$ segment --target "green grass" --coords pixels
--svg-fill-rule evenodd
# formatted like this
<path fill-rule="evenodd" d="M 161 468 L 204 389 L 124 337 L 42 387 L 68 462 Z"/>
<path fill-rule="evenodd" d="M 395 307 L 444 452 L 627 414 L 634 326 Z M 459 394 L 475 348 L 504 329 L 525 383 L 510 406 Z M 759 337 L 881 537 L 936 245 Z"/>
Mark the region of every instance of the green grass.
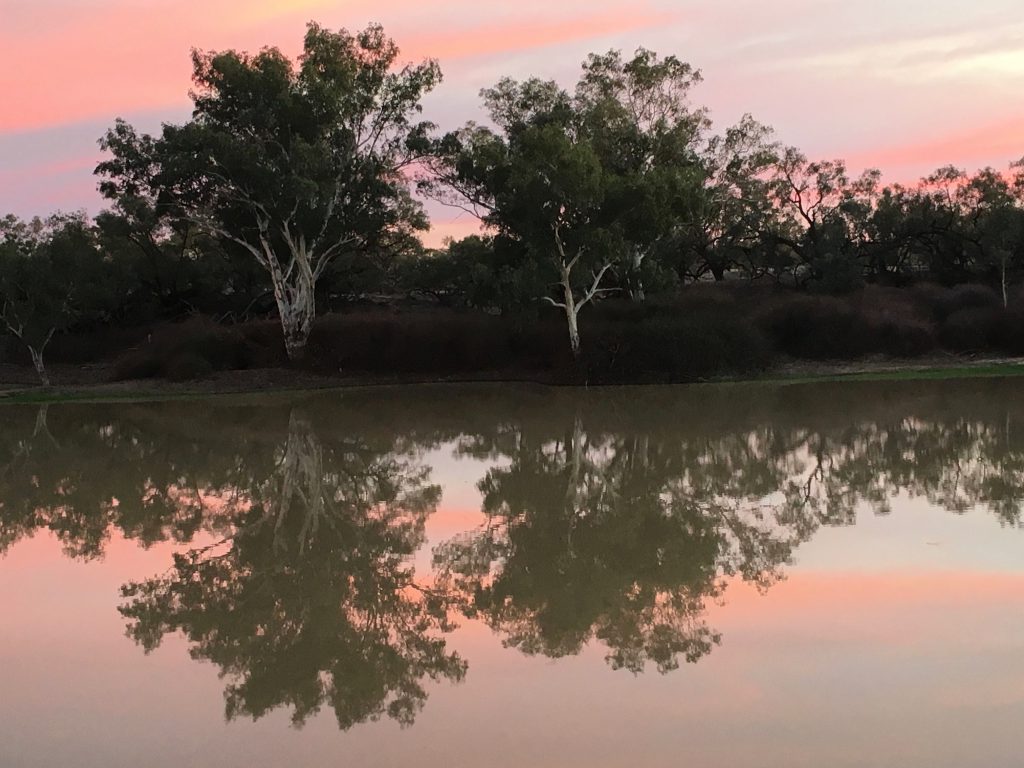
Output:
<path fill-rule="evenodd" d="M 524 384 L 524 381 L 507 382 L 499 381 L 476 382 L 449 379 L 433 381 L 414 380 L 406 382 L 396 381 L 337 383 L 320 388 L 277 386 L 268 389 L 230 390 L 146 389 L 142 388 L 122 391 L 104 391 L 97 388 L 83 387 L 64 389 L 25 389 L 0 392 L 0 405 L 35 404 L 70 402 L 86 403 L 103 402 L 124 403 L 160 400 L 186 400 L 213 397 L 264 397 L 270 395 L 296 395 L 345 389 L 386 386 L 393 387 L 439 384 L 485 383 L 499 385 L 506 383 Z M 692 384 L 666 385 L 671 386 L 784 386 L 820 383 L 925 381 L 983 378 L 1000 378 L 1024 376 L 1024 363 L 1006 363 L 925 368 L 913 368 L 843 373 L 801 374 L 768 374 L 756 377 L 725 379 Z"/>
<path fill-rule="evenodd" d="M 753 381 L 760 383 L 785 384 L 842 382 L 851 381 L 877 381 L 881 382 L 892 381 L 936 380 L 982 378 L 994 378 L 1024 376 L 1024 365 L 1013 363 L 994 364 L 973 366 L 969 365 L 948 367 L 901 369 L 844 373 L 830 373 L 824 374 L 767 376 Z"/>

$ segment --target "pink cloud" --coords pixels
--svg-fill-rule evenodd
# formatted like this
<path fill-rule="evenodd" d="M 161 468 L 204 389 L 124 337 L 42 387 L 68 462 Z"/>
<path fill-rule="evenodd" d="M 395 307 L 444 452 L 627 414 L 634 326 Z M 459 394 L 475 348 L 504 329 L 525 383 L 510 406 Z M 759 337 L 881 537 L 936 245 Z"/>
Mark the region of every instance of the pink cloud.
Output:
<path fill-rule="evenodd" d="M 912 142 L 873 149 L 850 155 L 847 160 L 852 168 L 877 167 L 887 176 L 894 175 L 905 181 L 913 181 L 916 177 L 946 165 L 953 164 L 971 171 L 980 165 L 988 165 L 995 158 L 1005 158 L 999 167 L 1003 167 L 1024 155 L 1024 114 L 995 123 L 991 123 L 945 135 L 935 135 Z M 914 178 L 903 179 L 909 175 Z"/>
<path fill-rule="evenodd" d="M 326 0 L 270 1 L 243 4 L 242 0 L 211 0 L 202 4 L 180 0 L 165 0 L 155 6 L 124 3 L 104 6 L 105 10 L 50 6 L 36 11 L 0 33 L 0 44 L 10 61 L 31 62 L 17 74 L 12 66 L 0 81 L 9 104 L 18 104 L 18 108 L 0 112 L 0 133 L 31 130 L 52 125 L 186 105 L 191 71 L 190 48 L 212 49 L 235 48 L 254 50 L 273 43 L 292 55 L 298 52 L 304 22 L 319 12 L 335 17 L 338 3 Z M 526 50 L 670 22 L 675 14 L 623 8 L 576 17 L 465 25 L 456 31 L 396 36 L 407 60 L 429 56 L 444 60 Z M 350 17 L 377 8 L 366 1 L 345 5 Z M 388 15 L 398 15 L 406 2 L 388 5 Z"/>
<path fill-rule="evenodd" d="M 447 239 L 459 240 L 474 234 L 479 234 L 482 230 L 482 224 L 477 220 L 467 216 L 454 220 L 432 219 L 430 230 L 422 235 L 422 239 L 425 245 L 430 248 L 441 248 Z"/>
<path fill-rule="evenodd" d="M 445 60 L 522 51 L 611 35 L 630 30 L 640 29 L 673 23 L 678 20 L 678 14 L 672 12 L 623 8 L 589 16 L 554 20 L 525 21 L 514 24 L 488 25 L 446 34 L 425 36 L 405 46 L 405 50 L 417 52 L 416 56 L 428 56 Z"/>

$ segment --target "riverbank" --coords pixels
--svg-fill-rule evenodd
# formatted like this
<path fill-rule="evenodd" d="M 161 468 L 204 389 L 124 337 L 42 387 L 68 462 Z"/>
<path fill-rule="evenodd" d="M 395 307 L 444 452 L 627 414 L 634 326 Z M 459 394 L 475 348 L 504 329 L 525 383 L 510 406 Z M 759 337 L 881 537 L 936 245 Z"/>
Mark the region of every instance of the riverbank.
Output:
<path fill-rule="evenodd" d="M 1016 374 L 1024 361 L 1024 296 L 1005 309 L 991 289 L 971 284 L 948 289 L 925 285 L 902 289 L 871 286 L 843 297 L 811 295 L 778 288 L 742 284 L 691 286 L 677 296 L 641 304 L 608 299 L 581 316 L 582 347 L 576 360 L 570 352 L 563 319 L 555 312 L 510 316 L 420 304 L 409 306 L 354 307 L 317 318 L 301 362 L 287 360 L 280 325 L 273 317 L 231 324 L 199 315 L 142 326 L 99 326 L 56 336 L 45 354 L 53 389 L 41 395 L 26 351 L 8 338 L 0 353 L 0 391 L 11 397 L 96 396 L 111 397 L 192 395 L 439 382 L 527 382 L 545 385 L 687 384 L 730 381 L 783 382 L 859 377 L 918 378 Z"/>
<path fill-rule="evenodd" d="M 449 377 L 328 375 L 287 368 L 270 368 L 215 372 L 201 378 L 185 381 L 172 381 L 157 379 L 111 380 L 112 366 L 98 365 L 86 366 L 55 366 L 51 372 L 54 384 L 47 389 L 34 382 L 34 370 L 22 366 L 0 365 L 0 403 L 171 399 L 209 396 L 296 392 L 369 387 L 487 383 L 550 386 L 574 386 L 549 377 L 455 376 Z M 809 363 L 805 361 L 785 361 L 757 376 L 723 376 L 676 386 L 735 385 L 783 386 L 821 382 L 900 381 L 1008 377 L 1024 376 L 1024 358 L 944 356 L 909 361 L 883 357 L 839 363 Z"/>

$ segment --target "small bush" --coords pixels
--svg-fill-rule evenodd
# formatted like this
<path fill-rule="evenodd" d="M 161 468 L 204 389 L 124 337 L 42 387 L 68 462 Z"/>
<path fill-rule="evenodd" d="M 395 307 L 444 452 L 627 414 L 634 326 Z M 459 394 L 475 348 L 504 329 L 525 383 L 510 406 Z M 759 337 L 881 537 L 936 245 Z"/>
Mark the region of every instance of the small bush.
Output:
<path fill-rule="evenodd" d="M 307 358 L 309 366 L 321 370 L 380 374 L 401 373 L 445 376 L 527 369 L 552 369 L 568 351 L 557 324 L 537 321 L 522 323 L 478 312 L 426 311 L 395 312 L 384 310 L 326 316 L 317 322 L 311 335 Z"/>
<path fill-rule="evenodd" d="M 870 351 L 868 343 L 869 329 L 866 320 L 845 300 L 833 297 L 790 294 L 775 299 L 759 312 L 757 320 L 760 327 L 776 349 L 793 357 L 816 360 L 856 358 Z"/>
<path fill-rule="evenodd" d="M 854 299 L 857 311 L 865 318 L 865 346 L 869 352 L 886 354 L 898 357 L 915 357 L 933 351 L 937 345 L 935 325 L 930 316 L 907 290 L 871 286 Z"/>
<path fill-rule="evenodd" d="M 171 357 L 163 366 L 161 371 L 169 380 L 179 382 L 199 379 L 209 376 L 214 370 L 213 366 L 209 360 L 191 351 L 183 351 Z"/>
<path fill-rule="evenodd" d="M 987 286 L 976 284 L 966 284 L 945 288 L 932 284 L 922 284 L 912 288 L 912 294 L 925 310 L 937 321 L 941 323 L 961 310 L 985 308 L 995 308 L 1001 306 L 1001 299 L 995 291 Z"/>
<path fill-rule="evenodd" d="M 583 343 L 581 366 L 588 380 L 594 383 L 645 381 L 686 382 L 762 370 L 769 360 L 769 346 L 758 330 L 747 319 L 715 313 L 677 315 L 666 314 L 630 323 L 591 320 L 582 327 Z"/>
<path fill-rule="evenodd" d="M 1012 355 L 1024 355 L 1024 309 L 1014 308 L 1001 312 L 996 335 L 995 343 L 1001 352 Z"/>
<path fill-rule="evenodd" d="M 871 351 L 905 358 L 918 357 L 933 351 L 938 346 L 934 326 L 926 321 L 917 318 L 899 317 L 883 317 L 872 322 L 870 327 Z"/>
<path fill-rule="evenodd" d="M 238 329 L 220 325 L 208 319 L 196 317 L 183 322 L 158 328 L 149 338 L 134 349 L 123 354 L 115 363 L 113 375 L 116 380 L 155 378 L 159 377 L 180 380 L 205 375 L 217 370 L 233 370 L 251 368 L 256 356 L 254 347 Z"/>
<path fill-rule="evenodd" d="M 1002 312 L 998 308 L 976 306 L 955 311 L 942 323 L 939 333 L 943 347 L 954 352 L 976 352 L 991 349 L 998 343 Z"/>

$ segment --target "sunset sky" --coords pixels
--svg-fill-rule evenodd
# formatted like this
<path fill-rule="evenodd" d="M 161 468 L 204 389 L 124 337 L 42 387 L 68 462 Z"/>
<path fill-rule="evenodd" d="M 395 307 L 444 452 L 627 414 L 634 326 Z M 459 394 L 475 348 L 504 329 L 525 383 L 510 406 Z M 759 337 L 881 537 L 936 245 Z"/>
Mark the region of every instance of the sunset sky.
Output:
<path fill-rule="evenodd" d="M 1024 154 L 1024 12 L 1019 0 L 777 0 L 515 0 L 377 0 L 0 0 L 0 82 L 5 98 L 0 110 L 0 211 L 25 216 L 81 208 L 94 212 L 101 207 L 91 170 L 99 157 L 96 140 L 118 115 L 151 132 L 163 121 L 181 121 L 189 115 L 189 48 L 253 50 L 268 44 L 296 53 L 307 21 L 353 29 L 378 20 L 403 48 L 403 58 L 437 57 L 445 73 L 445 82 L 426 102 L 426 117 L 447 128 L 481 116 L 477 91 L 505 75 L 552 77 L 570 85 L 587 52 L 643 46 L 687 60 L 705 72 L 697 100 L 710 107 L 718 126 L 726 126 L 746 112 L 775 127 L 780 139 L 816 157 L 845 157 L 854 169 L 879 166 L 890 180 L 910 181 L 942 164 L 1002 167 Z M 463 230 L 470 223 L 446 212 L 436 218 L 436 235 Z"/>

